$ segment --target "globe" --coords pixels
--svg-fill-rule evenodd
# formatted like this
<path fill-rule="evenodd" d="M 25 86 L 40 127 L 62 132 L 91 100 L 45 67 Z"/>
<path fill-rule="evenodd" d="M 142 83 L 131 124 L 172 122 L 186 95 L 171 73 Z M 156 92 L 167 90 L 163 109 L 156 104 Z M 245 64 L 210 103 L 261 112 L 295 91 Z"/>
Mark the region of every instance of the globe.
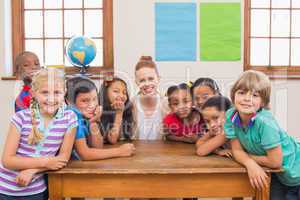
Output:
<path fill-rule="evenodd" d="M 66 55 L 70 63 L 73 65 L 81 68 L 81 72 L 85 73 L 85 71 L 89 64 L 93 61 L 96 56 L 96 48 L 95 44 L 90 38 L 83 36 L 73 36 L 68 42 L 66 46 Z"/>

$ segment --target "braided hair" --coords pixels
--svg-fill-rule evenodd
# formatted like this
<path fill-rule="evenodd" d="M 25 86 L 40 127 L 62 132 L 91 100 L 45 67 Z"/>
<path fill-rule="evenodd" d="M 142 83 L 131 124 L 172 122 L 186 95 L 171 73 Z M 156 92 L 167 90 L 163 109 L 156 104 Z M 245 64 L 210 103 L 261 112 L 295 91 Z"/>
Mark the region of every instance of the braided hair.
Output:
<path fill-rule="evenodd" d="M 46 69 L 48 68 L 44 68 L 37 72 L 37 74 L 33 77 L 32 82 L 32 90 L 35 92 L 40 89 L 41 85 L 49 82 L 50 81 L 56 82 L 58 81 L 64 84 L 64 74 L 60 71 L 57 69 L 52 68 Z M 30 109 L 31 115 L 32 125 L 32 129 L 28 137 L 28 144 L 30 145 L 34 145 L 38 143 L 42 140 L 44 136 L 42 132 L 40 132 L 37 126 L 38 125 L 37 120 L 39 111 L 39 107 L 38 103 L 36 99 L 32 98 L 29 109 Z"/>

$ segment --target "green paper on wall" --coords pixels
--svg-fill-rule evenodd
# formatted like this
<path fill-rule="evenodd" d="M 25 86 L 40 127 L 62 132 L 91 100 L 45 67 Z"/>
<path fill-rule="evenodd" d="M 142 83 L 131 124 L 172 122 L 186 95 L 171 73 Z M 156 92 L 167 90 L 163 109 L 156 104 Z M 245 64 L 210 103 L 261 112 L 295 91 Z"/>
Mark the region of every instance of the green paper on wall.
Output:
<path fill-rule="evenodd" d="M 231 61 L 240 60 L 241 56 L 241 20 L 240 3 L 201 3 L 200 6 L 200 61 Z"/>

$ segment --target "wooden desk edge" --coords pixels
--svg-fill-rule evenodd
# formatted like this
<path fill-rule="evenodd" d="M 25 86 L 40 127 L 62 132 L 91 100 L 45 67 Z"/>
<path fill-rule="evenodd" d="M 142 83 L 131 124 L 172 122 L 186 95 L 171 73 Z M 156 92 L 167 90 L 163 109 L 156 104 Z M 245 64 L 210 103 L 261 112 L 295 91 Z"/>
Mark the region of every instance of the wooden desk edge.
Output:
<path fill-rule="evenodd" d="M 205 174 L 214 173 L 218 174 L 227 173 L 247 173 L 247 172 L 246 168 L 200 168 L 202 169 L 197 168 L 193 169 L 194 168 L 188 169 L 141 169 L 143 170 L 137 169 L 110 169 L 112 170 L 106 169 L 104 170 L 100 168 L 99 169 L 77 168 L 66 168 L 56 171 L 49 171 L 46 173 L 51 174 Z M 276 172 L 283 172 L 283 170 L 281 169 L 265 169 L 265 172 L 269 173 Z"/>

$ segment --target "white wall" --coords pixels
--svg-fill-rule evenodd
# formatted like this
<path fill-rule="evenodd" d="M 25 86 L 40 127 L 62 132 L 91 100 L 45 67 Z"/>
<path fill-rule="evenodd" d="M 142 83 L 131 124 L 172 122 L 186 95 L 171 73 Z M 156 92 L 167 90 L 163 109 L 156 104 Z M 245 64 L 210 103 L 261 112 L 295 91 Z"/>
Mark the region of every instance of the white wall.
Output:
<path fill-rule="evenodd" d="M 10 118 L 13 112 L 14 105 L 13 101 L 14 97 L 14 92 L 15 82 L 13 81 L 2 81 L 0 80 L 0 112 L 0 153 L 1 153 L 5 138 Z M 5 45 L 4 32 L 5 31 L 4 26 L 4 6 L 6 6 L 4 1 L 0 1 L 0 76 L 1 76 L 7 73 L 4 67 L 5 63 L 4 64 L 5 60 L 4 58 L 6 54 L 6 50 L 4 46 Z"/>
<path fill-rule="evenodd" d="M 138 59 L 142 55 L 150 55 L 154 56 L 154 46 L 155 42 L 154 33 L 154 3 L 157 0 L 114 0 L 114 43 L 115 67 L 117 74 L 131 81 L 131 88 L 134 88 L 134 66 Z M 158 65 L 161 77 L 161 87 L 163 91 L 169 84 L 190 80 L 194 80 L 199 77 L 208 76 L 217 80 L 224 94 L 228 94 L 231 85 L 238 75 L 243 71 L 242 62 L 159 62 Z M 275 114 L 281 125 L 288 130 L 290 134 L 300 138 L 300 128 L 298 125 L 298 116 L 300 116 L 300 110 L 298 106 L 300 98 L 299 90 L 300 86 L 300 81 L 277 81 L 273 83 L 272 106 L 272 110 Z M 13 111 L 14 91 L 15 81 L 0 81 L 0 101 L 1 105 L 0 116 L 0 150 L 3 145 L 3 141 L 7 130 L 9 119 Z M 3 5 L 3 1 L 0 1 L 0 75 L 6 73 L 4 69 L 4 48 Z M 180 1 L 178 0 L 163 0 L 169 2 Z M 187 0 L 181 0 L 180 2 L 186 1 L 191 2 Z M 214 0 L 205 0 L 209 2 Z M 222 2 L 227 0 L 218 0 Z M 193 2 L 199 2 L 200 0 L 194 1 Z"/>

